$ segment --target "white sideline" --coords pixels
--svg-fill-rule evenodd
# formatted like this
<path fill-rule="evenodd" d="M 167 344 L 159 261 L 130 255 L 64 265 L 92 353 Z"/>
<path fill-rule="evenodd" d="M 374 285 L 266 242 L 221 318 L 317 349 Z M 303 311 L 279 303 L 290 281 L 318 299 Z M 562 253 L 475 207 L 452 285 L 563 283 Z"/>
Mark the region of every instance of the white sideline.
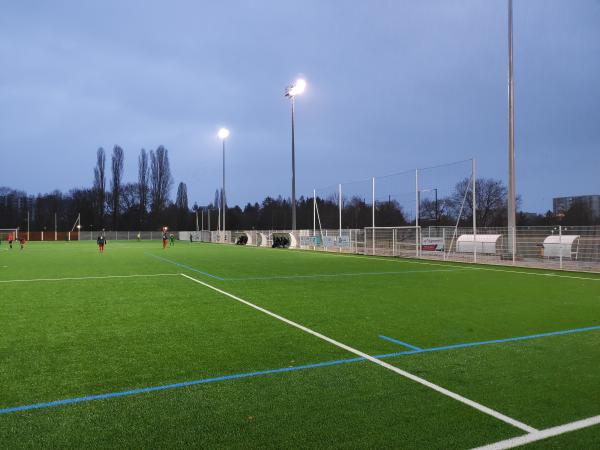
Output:
<path fill-rule="evenodd" d="M 475 450 L 504 450 L 556 436 L 566 433 L 589 427 L 600 424 L 600 415 L 573 422 L 550 428 L 532 432 L 525 435 L 501 441 L 472 449 Z"/>
<path fill-rule="evenodd" d="M 312 335 L 385 368 L 456 400 L 504 422 L 529 433 L 537 431 L 536 429 L 492 409 L 471 400 L 403 370 L 367 354 L 308 328 L 234 295 L 197 279 L 182 273 L 182 276 L 244 304 L 279 320 Z"/>
<path fill-rule="evenodd" d="M 145 274 L 123 275 L 92 276 L 80 277 L 49 278 L 27 279 L 0 280 L 0 283 L 7 283 L 30 282 L 38 282 L 61 281 L 86 280 L 104 279 L 121 278 L 151 277 L 170 276 L 177 276 L 180 274 L 174 273 L 162 273 L 160 274 Z"/>

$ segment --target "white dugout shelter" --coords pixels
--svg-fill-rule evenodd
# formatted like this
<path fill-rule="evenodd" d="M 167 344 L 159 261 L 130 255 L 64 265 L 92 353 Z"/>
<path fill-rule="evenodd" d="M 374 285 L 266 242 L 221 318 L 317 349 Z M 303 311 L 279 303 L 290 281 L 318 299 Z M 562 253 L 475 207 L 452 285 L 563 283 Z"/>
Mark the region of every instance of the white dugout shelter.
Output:
<path fill-rule="evenodd" d="M 549 258 L 560 258 L 577 259 L 580 235 L 552 235 L 545 238 L 543 242 L 544 257 Z"/>
<path fill-rule="evenodd" d="M 457 240 L 456 251 L 460 253 L 495 254 L 497 253 L 498 246 L 501 241 L 502 235 L 498 234 L 482 234 L 474 236 L 473 234 L 464 234 L 459 236 Z"/>

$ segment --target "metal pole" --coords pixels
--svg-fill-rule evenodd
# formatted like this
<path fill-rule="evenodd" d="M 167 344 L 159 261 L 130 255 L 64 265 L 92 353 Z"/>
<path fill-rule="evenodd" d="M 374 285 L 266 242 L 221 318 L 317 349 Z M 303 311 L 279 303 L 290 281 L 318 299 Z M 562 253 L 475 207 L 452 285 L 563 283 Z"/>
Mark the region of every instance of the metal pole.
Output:
<path fill-rule="evenodd" d="M 342 186 L 343 185 L 339 184 L 338 189 L 338 193 L 339 199 L 338 197 L 339 209 L 339 237 L 341 237 L 342 231 Z"/>
<path fill-rule="evenodd" d="M 316 236 L 316 190 L 313 189 L 313 236 Z"/>
<path fill-rule="evenodd" d="M 55 241 L 57 241 L 57 215 L 56 211 L 54 215 L 55 221 Z"/>
<path fill-rule="evenodd" d="M 195 212 L 196 224 L 196 230 L 198 233 L 199 229 L 198 212 L 197 208 Z"/>
<path fill-rule="evenodd" d="M 223 165 L 222 170 L 223 170 L 222 185 L 222 213 L 223 215 L 222 222 L 223 240 L 226 228 L 225 224 L 226 210 L 226 206 L 225 183 L 225 139 L 222 140 Z"/>
<path fill-rule="evenodd" d="M 28 210 L 27 212 L 27 239 L 29 242 L 30 238 L 30 214 Z"/>
<path fill-rule="evenodd" d="M 376 209 L 375 198 L 375 177 L 373 177 L 372 180 L 372 254 L 375 255 L 375 213 Z M 365 232 L 365 240 L 366 238 L 366 230 Z"/>
<path fill-rule="evenodd" d="M 514 91 L 513 68 L 513 0 L 508 0 L 508 160 L 509 170 L 508 193 L 508 210 L 509 246 L 513 261 L 515 260 L 516 246 L 516 187 L 515 178 L 514 117 Z"/>
<path fill-rule="evenodd" d="M 472 162 L 472 208 L 473 216 L 472 220 L 473 224 L 473 229 L 474 247 L 473 245 L 474 253 L 474 262 L 477 263 L 477 227 L 476 229 L 477 224 L 476 217 L 477 211 L 476 188 L 476 169 L 475 160 L 473 157 Z"/>
<path fill-rule="evenodd" d="M 419 230 L 420 200 L 419 182 L 418 173 L 418 167 L 415 171 L 415 198 L 416 204 L 415 215 L 416 237 L 416 255 L 418 258 L 420 253 L 419 236 Z"/>
<path fill-rule="evenodd" d="M 562 236 L 562 226 L 559 226 L 559 252 L 560 268 L 562 271 L 563 267 L 563 255 Z"/>
<path fill-rule="evenodd" d="M 209 234 L 211 230 L 210 217 L 210 208 L 207 208 L 207 216 L 208 224 L 208 228 Z"/>
<path fill-rule="evenodd" d="M 291 125 L 292 143 L 292 206 L 292 231 L 296 231 L 296 198 L 295 165 L 295 97 L 291 95 L 291 115 L 292 121 Z"/>
<path fill-rule="evenodd" d="M 439 223 L 439 218 L 438 199 L 438 188 L 434 188 L 435 194 L 435 219 L 436 227 Z"/>

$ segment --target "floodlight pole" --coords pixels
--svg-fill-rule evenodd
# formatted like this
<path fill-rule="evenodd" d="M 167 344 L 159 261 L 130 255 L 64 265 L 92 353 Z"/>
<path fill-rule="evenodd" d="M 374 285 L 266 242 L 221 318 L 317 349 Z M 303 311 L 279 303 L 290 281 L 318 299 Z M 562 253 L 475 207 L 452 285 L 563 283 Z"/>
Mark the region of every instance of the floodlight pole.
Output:
<path fill-rule="evenodd" d="M 295 95 L 290 95 L 291 103 L 291 129 L 292 151 L 292 212 L 292 231 L 296 231 L 296 183 L 295 176 L 296 178 L 295 163 Z"/>
<path fill-rule="evenodd" d="M 514 91 L 513 68 L 513 0 L 508 0 L 508 162 L 509 170 L 508 193 L 508 209 L 507 213 L 508 217 L 508 225 L 509 249 L 514 264 L 515 261 L 516 245 L 516 197 L 515 164 L 514 107 Z"/>
<path fill-rule="evenodd" d="M 222 178 L 222 215 L 223 215 L 222 219 L 222 223 L 223 239 L 225 239 L 225 233 L 226 227 L 225 223 L 226 217 L 226 207 L 225 184 L 225 137 L 222 140 L 222 173 L 223 171 Z"/>

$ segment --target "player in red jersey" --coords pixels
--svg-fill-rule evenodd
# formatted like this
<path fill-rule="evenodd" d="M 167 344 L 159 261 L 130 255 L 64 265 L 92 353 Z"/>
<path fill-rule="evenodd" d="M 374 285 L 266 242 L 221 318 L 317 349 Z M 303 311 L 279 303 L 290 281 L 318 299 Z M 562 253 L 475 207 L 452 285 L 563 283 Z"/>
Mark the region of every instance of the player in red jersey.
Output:
<path fill-rule="evenodd" d="M 106 243 L 106 239 L 103 235 L 99 235 L 97 239 L 97 243 L 99 250 L 100 254 L 104 252 L 105 245 Z"/>
<path fill-rule="evenodd" d="M 23 250 L 25 245 L 26 241 L 24 237 L 20 237 L 19 240 L 20 246 L 20 250 Z"/>

